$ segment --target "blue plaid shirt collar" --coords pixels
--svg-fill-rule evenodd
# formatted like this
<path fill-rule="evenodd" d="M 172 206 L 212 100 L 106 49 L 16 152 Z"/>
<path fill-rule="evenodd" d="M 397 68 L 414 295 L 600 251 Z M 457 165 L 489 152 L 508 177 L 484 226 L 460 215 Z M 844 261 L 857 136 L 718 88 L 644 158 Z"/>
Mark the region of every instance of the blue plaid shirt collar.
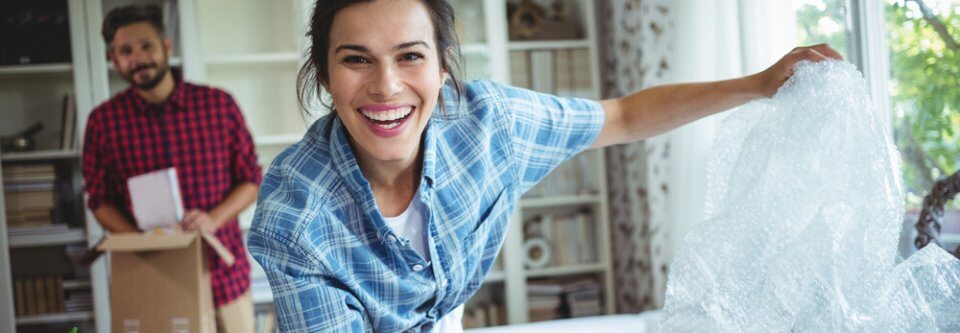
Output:
<path fill-rule="evenodd" d="M 369 183 L 363 175 L 351 147 L 349 136 L 345 127 L 339 117 L 334 117 L 332 124 L 332 133 L 328 142 L 334 166 L 354 197 L 363 199 L 364 211 L 368 218 L 376 224 L 377 235 L 380 240 L 392 231 L 383 219 L 376 206 L 372 191 Z M 435 180 L 435 160 L 436 130 L 430 125 L 436 121 L 431 118 L 426 129 L 422 143 L 423 157 L 421 184 L 431 188 Z"/>

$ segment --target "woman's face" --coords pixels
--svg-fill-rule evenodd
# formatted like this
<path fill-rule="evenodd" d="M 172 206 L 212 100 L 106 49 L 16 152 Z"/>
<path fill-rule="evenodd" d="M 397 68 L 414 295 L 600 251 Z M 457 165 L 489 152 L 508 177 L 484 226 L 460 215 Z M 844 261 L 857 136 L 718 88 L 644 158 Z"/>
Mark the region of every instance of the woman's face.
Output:
<path fill-rule="evenodd" d="M 349 133 L 359 159 L 374 162 L 409 161 L 417 156 L 421 135 L 435 107 L 445 74 L 441 69 L 434 34 L 434 29 L 428 9 L 418 0 L 384 0 L 354 5 L 341 9 L 335 16 L 330 34 L 330 47 L 328 52 L 329 80 L 325 87 L 332 96 L 336 111 Z"/>

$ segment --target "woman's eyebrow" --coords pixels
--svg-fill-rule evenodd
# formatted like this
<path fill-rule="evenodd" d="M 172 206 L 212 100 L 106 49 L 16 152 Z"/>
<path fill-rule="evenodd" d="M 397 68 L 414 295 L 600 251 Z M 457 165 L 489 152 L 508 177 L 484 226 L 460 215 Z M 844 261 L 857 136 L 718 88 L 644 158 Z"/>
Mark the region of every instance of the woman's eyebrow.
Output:
<path fill-rule="evenodd" d="M 353 44 L 346 44 L 338 46 L 335 50 L 335 55 L 341 51 L 346 50 L 351 50 L 363 53 L 369 53 L 369 49 L 365 46 Z M 410 48 L 419 45 L 429 49 L 430 48 L 429 44 L 421 40 L 418 40 L 401 43 L 394 47 L 394 50 L 400 50 Z"/>

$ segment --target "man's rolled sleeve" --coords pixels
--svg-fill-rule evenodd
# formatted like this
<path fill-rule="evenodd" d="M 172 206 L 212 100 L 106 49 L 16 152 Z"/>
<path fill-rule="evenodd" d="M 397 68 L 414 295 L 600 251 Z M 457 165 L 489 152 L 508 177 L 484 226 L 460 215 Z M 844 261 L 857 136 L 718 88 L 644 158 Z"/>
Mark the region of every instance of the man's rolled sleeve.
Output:
<path fill-rule="evenodd" d="M 231 175 L 233 184 L 239 184 L 248 182 L 260 185 L 263 176 L 262 167 L 258 164 L 258 160 L 252 136 L 239 109 L 231 98 L 228 114 L 230 123 L 230 130 L 232 137 L 230 149 L 231 151 Z"/>
<path fill-rule="evenodd" d="M 94 210 L 104 203 L 114 203 L 116 199 L 112 184 L 117 182 L 109 176 L 114 174 L 111 170 L 109 157 L 106 153 L 107 146 L 105 142 L 105 134 L 100 127 L 99 112 L 93 112 L 88 120 L 84 137 L 82 157 L 82 170 L 84 177 L 84 189 L 88 195 L 88 207 L 92 210 Z"/>

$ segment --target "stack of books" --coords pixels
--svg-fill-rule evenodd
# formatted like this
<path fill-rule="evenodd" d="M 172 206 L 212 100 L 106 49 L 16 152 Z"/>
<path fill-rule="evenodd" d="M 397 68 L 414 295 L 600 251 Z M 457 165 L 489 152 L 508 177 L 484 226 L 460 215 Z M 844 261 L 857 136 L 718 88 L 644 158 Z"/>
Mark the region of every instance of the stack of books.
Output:
<path fill-rule="evenodd" d="M 3 169 L 4 189 L 4 199 L 6 218 L 10 234 L 17 234 L 25 229 L 29 233 L 31 229 L 38 229 L 42 232 L 49 232 L 42 229 L 54 226 L 53 213 L 56 201 L 54 188 L 56 177 L 54 165 L 50 164 L 38 164 L 34 165 L 5 165 Z"/>
<path fill-rule="evenodd" d="M 536 281 L 529 281 L 527 286 L 528 316 L 528 322 L 546 321 L 561 318 L 561 304 L 564 286 L 559 282 L 552 280 L 540 280 Z"/>
<path fill-rule="evenodd" d="M 93 311 L 93 298 L 90 280 L 86 279 L 77 279 L 75 280 L 65 280 L 63 284 L 63 288 L 65 296 L 64 309 L 67 312 L 74 312 Z"/>
<path fill-rule="evenodd" d="M 64 312 L 65 308 L 65 303 L 62 278 L 58 276 L 44 277 L 16 278 L 14 282 L 15 304 L 16 316 L 30 316 Z"/>
<path fill-rule="evenodd" d="M 564 318 L 570 318 L 599 315 L 603 313 L 602 300 L 601 296 L 602 292 L 601 284 L 594 278 L 582 278 L 571 280 L 558 280 L 550 279 L 529 281 L 527 287 L 529 318 L 530 322 L 543 321 Z"/>
<path fill-rule="evenodd" d="M 571 318 L 600 315 L 603 311 L 601 300 L 601 288 L 600 283 L 593 279 L 586 279 L 569 283 L 564 288 L 564 316 Z"/>

